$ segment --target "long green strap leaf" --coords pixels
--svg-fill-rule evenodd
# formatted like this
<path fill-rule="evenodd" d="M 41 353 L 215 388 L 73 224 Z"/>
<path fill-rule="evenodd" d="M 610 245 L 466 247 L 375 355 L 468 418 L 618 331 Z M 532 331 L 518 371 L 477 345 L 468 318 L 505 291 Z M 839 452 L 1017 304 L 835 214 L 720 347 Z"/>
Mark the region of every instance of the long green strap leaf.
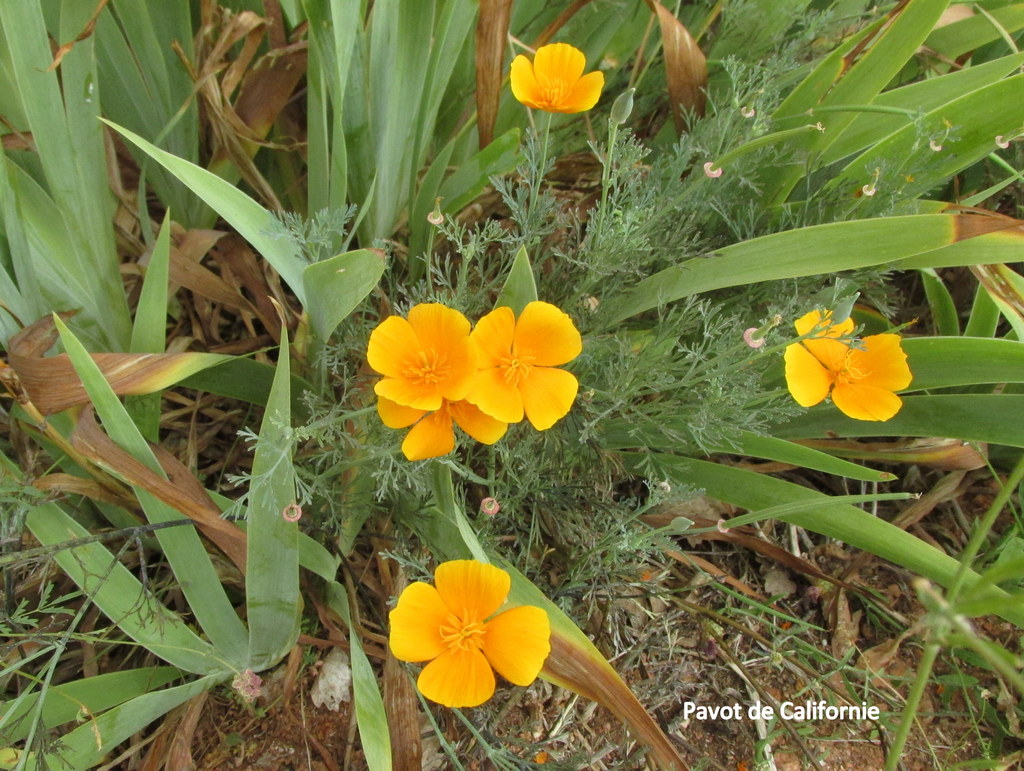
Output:
<path fill-rule="evenodd" d="M 904 397 L 902 410 L 886 422 L 860 421 L 848 418 L 830 404 L 811 409 L 807 413 L 773 429 L 775 436 L 793 438 L 812 438 L 838 435 L 843 437 L 886 436 L 943 437 L 1024 448 L 1024 422 L 1019 417 L 1024 414 L 1024 395 L 1000 394 L 915 395 Z"/>
<path fill-rule="evenodd" d="M 109 121 L 105 122 L 173 174 L 238 231 L 277 271 L 304 306 L 305 296 L 301 273 L 303 266 L 294 239 L 281 222 L 259 204 L 235 186 L 210 172 L 160 149 L 136 134 Z"/>
<path fill-rule="evenodd" d="M 172 667 L 144 667 L 102 674 L 57 685 L 52 685 L 47 689 L 40 720 L 45 728 L 50 729 L 75 720 L 82 715 L 96 715 L 112 707 L 161 687 L 174 680 L 182 677 L 182 671 Z M 17 703 L 13 709 L 7 708 L 11 702 L 0 703 L 0 733 L 6 742 L 18 742 L 24 740 L 30 726 L 23 720 L 36 706 L 39 693 L 30 693 L 28 698 Z"/>
<path fill-rule="evenodd" d="M 619 296 L 608 299 L 602 311 L 605 323 L 611 325 L 668 302 L 712 290 L 772 280 L 827 273 L 892 263 L 902 268 L 929 267 L 932 261 L 943 264 L 971 264 L 1012 261 L 1024 243 L 1024 230 L 987 232 L 973 227 L 983 219 L 975 215 L 926 214 L 859 220 L 819 225 L 777 233 L 728 246 L 709 256 L 691 259 L 649 277 Z M 1013 224 L 1014 220 L 1007 220 L 1006 228 Z"/>
<path fill-rule="evenodd" d="M 191 527 L 178 527 L 157 531 L 157 537 L 192 611 L 222 658 L 239 666 L 244 660 L 246 645 L 246 630 L 227 596 L 220 579 L 197 531 Z M 155 455 L 93 360 L 59 317 L 55 316 L 55 322 L 65 349 L 111 439 L 156 473 L 164 475 Z M 182 514 L 142 488 L 134 489 L 149 521 L 153 523 L 182 519 Z M 115 475 L 118 469 L 110 468 Z"/>
<path fill-rule="evenodd" d="M 295 643 L 298 636 L 302 605 L 299 589 L 298 562 L 299 553 L 297 523 L 286 521 L 284 516 L 288 507 L 295 504 L 296 487 L 291 455 L 292 445 L 289 347 L 287 337 L 283 336 L 274 381 L 260 430 L 252 470 L 247 511 L 247 560 L 246 593 L 249 628 L 249 667 L 257 672 L 275 665 Z"/>
<path fill-rule="evenodd" d="M 833 503 L 827 495 L 795 484 L 746 470 L 693 459 L 664 455 L 658 455 L 659 467 L 670 475 L 670 481 L 703 489 L 710 497 L 725 501 L 753 512 L 788 503 L 820 501 L 820 505 L 815 511 L 794 513 L 780 517 L 783 521 L 838 540 L 896 563 L 943 586 L 951 584 L 960 567 L 958 561 L 905 531 L 852 505 Z M 1006 599 L 998 614 L 1017 625 L 1024 625 L 1024 603 L 1011 601 L 1006 593 L 993 588 L 986 595 Z M 646 456 L 639 453 L 626 453 L 622 455 L 627 465 L 639 470 Z M 979 578 L 972 574 L 971 584 Z"/>

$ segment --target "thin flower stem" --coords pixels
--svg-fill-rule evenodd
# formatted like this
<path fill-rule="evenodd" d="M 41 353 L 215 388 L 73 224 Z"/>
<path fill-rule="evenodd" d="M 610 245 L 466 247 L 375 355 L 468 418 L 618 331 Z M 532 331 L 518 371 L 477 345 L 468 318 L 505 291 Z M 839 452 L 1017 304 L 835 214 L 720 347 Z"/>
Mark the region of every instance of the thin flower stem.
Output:
<path fill-rule="evenodd" d="M 900 761 L 912 724 L 916 718 L 917 711 L 941 646 L 936 642 L 930 640 L 925 646 L 914 682 L 908 695 L 900 723 L 886 757 L 885 771 L 895 771 Z"/>
<path fill-rule="evenodd" d="M 970 567 L 981 548 L 996 519 L 1006 505 L 1012 495 L 1024 479 L 1024 455 L 1017 463 L 993 501 L 991 505 L 977 525 L 960 557 L 960 563 L 959 568 L 947 592 L 946 600 L 951 604 L 955 603 L 956 599 L 966 580 Z"/>
<path fill-rule="evenodd" d="M 959 569 L 949 587 L 943 605 L 955 613 L 953 606 L 966 581 L 971 564 L 977 555 L 996 519 L 1024 478 L 1024 456 L 1017 463 L 992 503 L 975 528 L 967 545 L 961 554 Z M 903 711 L 903 718 L 895 735 L 886 759 L 885 771 L 895 771 L 909 735 L 912 720 L 915 716 L 941 646 L 932 626 L 933 632 L 932 636 L 927 642 Z"/>
<path fill-rule="evenodd" d="M 609 118 L 609 137 L 602 170 L 601 199 L 595 235 L 597 241 L 599 242 L 603 236 L 604 221 L 607 204 L 608 192 L 618 130 L 618 124 Z"/>
<path fill-rule="evenodd" d="M 541 157 L 534 182 L 531 186 L 530 201 L 528 213 L 528 221 L 531 232 L 534 226 L 539 190 L 543 183 L 545 175 L 547 163 L 549 137 L 552 118 L 552 113 L 546 113 L 544 123 Z"/>

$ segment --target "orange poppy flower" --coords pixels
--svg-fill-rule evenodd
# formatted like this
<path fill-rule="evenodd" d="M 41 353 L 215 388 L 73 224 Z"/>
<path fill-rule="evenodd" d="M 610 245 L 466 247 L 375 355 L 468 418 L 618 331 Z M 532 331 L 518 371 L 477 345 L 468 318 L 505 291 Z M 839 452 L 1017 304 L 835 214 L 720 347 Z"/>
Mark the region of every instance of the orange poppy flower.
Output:
<path fill-rule="evenodd" d="M 511 88 L 516 99 L 528 107 L 554 113 L 574 113 L 590 110 L 597 103 L 604 85 L 604 75 L 599 70 L 583 75 L 586 64 L 585 55 L 578 49 L 563 42 L 538 47 L 533 61 L 520 53 L 511 64 L 510 78 Z"/>
<path fill-rule="evenodd" d="M 384 397 L 378 397 L 377 409 L 383 423 L 390 428 L 400 429 L 413 426 L 402 442 L 402 449 L 406 458 L 411 461 L 432 458 L 447 454 L 455 448 L 454 422 L 466 433 L 483 444 L 493 444 L 506 433 L 508 425 L 485 414 L 477 407 L 464 400 L 456 402 L 444 401 L 440 409 L 430 412 L 403 406 Z"/>
<path fill-rule="evenodd" d="M 579 383 L 573 374 L 555 367 L 573 360 L 582 351 L 582 340 L 570 317 L 555 306 L 545 302 L 535 301 L 527 305 L 517 320 L 509 307 L 496 308 L 479 321 L 471 334 L 481 353 L 480 368 L 477 378 L 466 399 L 496 420 L 507 423 L 519 422 L 525 416 L 537 430 L 548 429 L 569 411 L 577 393 Z"/>
<path fill-rule="evenodd" d="M 860 420 L 883 421 L 892 418 L 902 406 L 902 400 L 893 392 L 910 386 L 912 378 L 899 335 L 890 333 L 867 336 L 856 345 L 837 339 L 853 333 L 854 323 L 849 319 L 839 323 L 832 323 L 828 314 L 812 311 L 794 322 L 798 334 L 807 335 L 818 329 L 813 335 L 786 347 L 785 355 L 785 375 L 789 392 L 800 405 L 809 407 L 821 402 L 830 394 L 836 406 L 849 417 Z"/>
<path fill-rule="evenodd" d="M 408 320 L 398 316 L 390 316 L 375 328 L 369 338 L 367 357 L 369 365 L 385 377 L 374 386 L 376 394 L 399 405 L 425 411 L 440 410 L 444 401 L 457 402 L 464 398 L 472 385 L 478 366 L 476 351 L 469 338 L 470 323 L 462 314 L 441 304 L 417 304 L 409 310 Z"/>
<path fill-rule="evenodd" d="M 494 615 L 507 598 L 511 583 L 508 573 L 494 566 L 474 560 L 457 560 L 443 563 L 435 570 L 435 586 L 420 582 L 412 583 L 403 591 L 390 615 L 389 647 L 397 659 L 409 662 L 429 662 L 419 674 L 417 686 L 426 698 L 448 707 L 475 707 L 492 697 L 495 687 L 493 669 L 515 685 L 528 686 L 538 675 L 550 651 L 550 624 L 546 611 L 535 606 L 518 606 Z"/>

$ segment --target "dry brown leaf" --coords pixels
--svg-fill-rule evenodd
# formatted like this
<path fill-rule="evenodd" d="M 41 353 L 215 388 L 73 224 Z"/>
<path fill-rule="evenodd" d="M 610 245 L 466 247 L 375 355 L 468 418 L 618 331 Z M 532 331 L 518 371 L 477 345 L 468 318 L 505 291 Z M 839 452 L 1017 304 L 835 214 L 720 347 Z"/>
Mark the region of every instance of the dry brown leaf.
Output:
<path fill-rule="evenodd" d="M 510 19 L 512 0 L 481 0 L 475 35 L 476 97 L 478 118 L 477 122 L 480 148 L 486 147 L 492 140 L 504 77 L 504 54 Z"/>
<path fill-rule="evenodd" d="M 838 589 L 831 601 L 831 618 L 832 632 L 830 646 L 832 655 L 839 660 L 843 660 L 849 650 L 856 647 L 859 636 L 859 625 L 863 612 L 859 610 L 851 613 L 845 590 Z"/>
<path fill-rule="evenodd" d="M 221 517 L 221 512 L 202 486 L 175 457 L 158 445 L 149 445 L 167 478 L 160 475 L 122 449 L 105 434 L 96 422 L 91 406 L 82 410 L 72 436 L 73 447 L 94 463 L 114 473 L 133 486 L 142 488 L 187 517 L 194 520 L 201 531 L 222 550 L 227 557 L 244 573 L 246 558 L 246 538 L 244 532 L 234 525 Z"/>
<path fill-rule="evenodd" d="M 695 565 L 705 572 L 722 580 L 727 584 L 749 596 L 761 602 L 767 602 L 768 598 L 750 587 L 745 583 L 728 574 L 717 566 L 696 554 L 687 554 L 671 549 L 667 549 L 664 554 L 685 565 Z"/>
<path fill-rule="evenodd" d="M 40 413 L 48 415 L 73 407 L 85 404 L 90 400 L 66 353 L 45 357 L 45 353 L 53 346 L 58 336 L 52 317 L 46 316 L 22 330 L 10 339 L 8 347 L 8 363 L 17 375 L 18 382 Z M 114 392 L 120 395 L 135 395 L 153 393 L 177 382 L 183 377 L 196 371 L 202 354 L 191 353 L 143 354 L 111 353 L 89 354 L 106 378 Z M 61 318 L 69 318 L 73 313 L 61 313 Z"/>
<path fill-rule="evenodd" d="M 980 452 L 977 447 L 961 440 L 942 438 L 917 438 L 892 441 L 868 442 L 853 440 L 824 438 L 793 440 L 797 444 L 825 451 L 843 458 L 862 460 L 870 462 L 896 462 L 923 465 L 942 470 L 971 470 L 984 467 L 987 462 L 983 445 Z"/>
<path fill-rule="evenodd" d="M 899 674 L 906 670 L 906 664 L 897 658 L 901 643 L 910 635 L 909 629 L 898 637 L 886 641 L 864 651 L 858 659 L 857 666 L 874 674 L 873 683 L 883 682 L 897 672 L 890 671 L 893 664 L 898 661 Z"/>
<path fill-rule="evenodd" d="M 168 750 L 165 768 L 185 771 L 189 771 L 195 767 L 192 755 L 192 743 L 209 694 L 209 691 L 202 691 L 186 703 L 184 713 L 176 728 Z"/>
<path fill-rule="evenodd" d="M 39 490 L 52 494 L 67 495 L 80 495 L 95 500 L 119 506 L 133 506 L 135 502 L 129 502 L 115 494 L 112 490 L 93 480 L 69 474 L 59 473 L 53 473 L 36 479 L 32 482 L 32 486 Z"/>
<path fill-rule="evenodd" d="M 393 768 L 397 771 L 418 771 L 422 768 L 423 748 L 420 732 L 420 708 L 415 686 L 408 672 L 388 650 L 386 656 L 383 673 L 383 698 L 391 740 Z"/>
<path fill-rule="evenodd" d="M 629 727 L 634 738 L 647 744 L 650 749 L 649 759 L 662 769 L 687 769 L 686 765 L 667 736 L 619 677 L 609 664 L 595 665 L 595 660 L 584 655 L 576 645 L 553 629 L 551 635 L 551 652 L 543 667 L 543 675 L 558 685 L 569 688 L 583 696 L 604 706 Z"/>
<path fill-rule="evenodd" d="M 684 25 L 657 0 L 644 0 L 657 17 L 661 33 L 670 103 L 677 131 L 682 132 L 687 128 L 687 115 L 703 116 L 706 98 L 704 90 L 707 82 L 707 67 L 704 55 Z"/>

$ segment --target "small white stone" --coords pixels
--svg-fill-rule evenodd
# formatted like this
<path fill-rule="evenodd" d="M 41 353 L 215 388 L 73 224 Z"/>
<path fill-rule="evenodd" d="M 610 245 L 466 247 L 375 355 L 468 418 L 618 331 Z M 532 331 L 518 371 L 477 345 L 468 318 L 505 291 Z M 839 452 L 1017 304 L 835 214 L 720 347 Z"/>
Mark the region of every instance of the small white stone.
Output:
<path fill-rule="evenodd" d="M 319 675 L 310 692 L 310 697 L 314 705 L 327 708 L 332 711 L 338 711 L 342 702 L 349 702 L 352 676 L 347 653 L 339 649 L 334 649 L 323 661 Z"/>

